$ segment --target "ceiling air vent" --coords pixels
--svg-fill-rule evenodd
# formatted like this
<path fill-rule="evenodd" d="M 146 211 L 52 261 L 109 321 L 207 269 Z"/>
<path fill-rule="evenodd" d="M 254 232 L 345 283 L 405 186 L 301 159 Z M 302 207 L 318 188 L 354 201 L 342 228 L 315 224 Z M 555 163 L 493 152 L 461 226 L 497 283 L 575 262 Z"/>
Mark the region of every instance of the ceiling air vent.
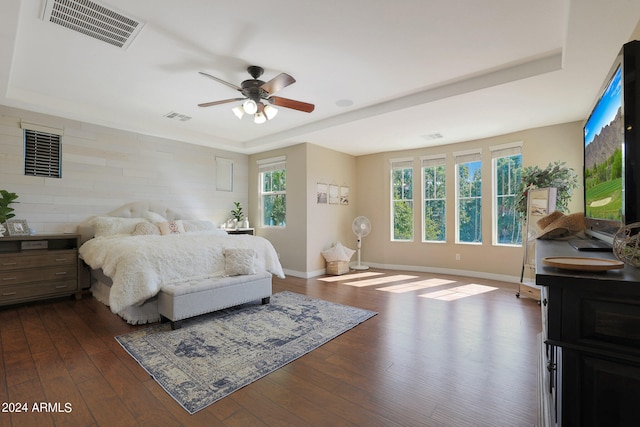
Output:
<path fill-rule="evenodd" d="M 439 139 L 443 138 L 443 135 L 441 133 L 437 132 L 435 133 L 434 133 L 423 135 L 422 136 L 425 140 L 430 141 Z"/>
<path fill-rule="evenodd" d="M 142 23 L 137 20 L 105 7 L 97 3 L 87 0 L 47 0 L 42 20 L 54 23 L 118 47 L 126 49 L 143 27 Z"/>

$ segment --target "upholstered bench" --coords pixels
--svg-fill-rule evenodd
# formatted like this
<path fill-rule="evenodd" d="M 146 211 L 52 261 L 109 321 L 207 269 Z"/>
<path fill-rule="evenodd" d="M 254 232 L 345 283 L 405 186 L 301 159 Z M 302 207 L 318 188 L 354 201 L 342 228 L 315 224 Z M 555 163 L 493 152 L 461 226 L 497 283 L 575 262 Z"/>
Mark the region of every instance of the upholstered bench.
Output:
<path fill-rule="evenodd" d="M 199 281 L 182 283 L 163 286 L 157 296 L 158 311 L 164 320 L 171 321 L 173 329 L 180 327 L 180 321 L 187 318 L 254 301 L 261 300 L 263 304 L 269 303 L 272 292 L 272 275 L 268 271 L 255 274 L 220 277 Z"/>

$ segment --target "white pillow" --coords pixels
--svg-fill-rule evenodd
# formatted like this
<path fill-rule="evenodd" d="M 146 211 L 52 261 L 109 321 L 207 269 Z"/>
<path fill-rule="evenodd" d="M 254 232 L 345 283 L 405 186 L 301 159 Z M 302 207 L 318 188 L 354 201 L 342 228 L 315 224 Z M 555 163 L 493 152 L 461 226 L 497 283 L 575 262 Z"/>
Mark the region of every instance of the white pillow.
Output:
<path fill-rule="evenodd" d="M 131 235 L 135 229 L 136 225 L 141 222 L 146 222 L 146 220 L 142 218 L 133 218 L 107 217 L 102 216 L 93 218 L 90 222 L 94 229 L 95 233 L 95 237 L 101 237 L 122 234 Z"/>
<path fill-rule="evenodd" d="M 148 210 L 145 214 L 145 218 L 151 222 L 153 223 L 157 223 L 166 222 L 167 220 L 168 219 L 159 214 L 155 212 L 149 211 Z"/>
<path fill-rule="evenodd" d="M 327 262 L 340 261 L 349 261 L 355 252 L 356 251 L 346 247 L 344 247 L 339 241 L 336 245 L 329 249 L 321 252 L 321 253 Z"/>
<path fill-rule="evenodd" d="M 256 252 L 254 249 L 238 248 L 228 248 L 224 250 L 225 262 L 225 275 L 229 276 L 253 274 L 256 274 L 255 265 Z"/>
<path fill-rule="evenodd" d="M 210 221 L 202 220 L 182 220 L 184 228 L 186 232 L 210 231 L 217 230 L 217 226 Z"/>
<path fill-rule="evenodd" d="M 161 234 L 160 230 L 158 226 L 149 222 L 145 221 L 146 222 L 141 222 L 136 225 L 132 235 L 159 235 Z"/>
<path fill-rule="evenodd" d="M 173 221 L 167 221 L 156 224 L 159 228 L 162 235 L 175 234 L 180 234 L 185 232 L 182 220 L 177 220 Z"/>

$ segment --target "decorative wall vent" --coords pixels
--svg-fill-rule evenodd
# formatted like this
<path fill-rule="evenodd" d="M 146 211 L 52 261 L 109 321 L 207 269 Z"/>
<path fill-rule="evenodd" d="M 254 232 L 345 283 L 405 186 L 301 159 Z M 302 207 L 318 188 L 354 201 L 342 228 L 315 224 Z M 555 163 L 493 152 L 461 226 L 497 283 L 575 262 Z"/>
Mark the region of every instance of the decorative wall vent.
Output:
<path fill-rule="evenodd" d="M 89 0 L 47 0 L 42 20 L 54 23 L 115 46 L 126 49 L 143 27 L 141 22 Z"/>
<path fill-rule="evenodd" d="M 30 176 L 36 176 L 56 178 L 61 178 L 61 135 L 55 134 L 29 129 L 24 129 L 24 155 L 25 161 L 24 166 L 24 174 Z"/>

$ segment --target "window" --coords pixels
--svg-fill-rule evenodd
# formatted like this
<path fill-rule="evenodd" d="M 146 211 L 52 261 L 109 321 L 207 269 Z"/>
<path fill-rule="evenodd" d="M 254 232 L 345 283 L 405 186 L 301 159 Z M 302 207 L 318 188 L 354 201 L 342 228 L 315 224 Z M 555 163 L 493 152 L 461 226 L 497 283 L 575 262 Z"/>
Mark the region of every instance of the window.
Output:
<path fill-rule="evenodd" d="M 24 133 L 24 174 L 30 176 L 36 176 L 56 178 L 61 178 L 61 135 L 56 133 L 51 133 L 25 128 L 23 123 Z"/>
<path fill-rule="evenodd" d="M 494 245 L 522 245 L 522 227 L 516 211 L 517 193 L 521 179 L 522 166 L 521 143 L 491 147 L 492 156 L 493 184 L 493 235 L 492 239 Z"/>
<path fill-rule="evenodd" d="M 392 240 L 405 241 L 413 240 L 413 159 L 403 159 L 401 160 L 391 160 L 392 218 L 393 223 L 392 228 Z"/>
<path fill-rule="evenodd" d="M 284 227 L 286 224 L 286 166 L 285 157 L 277 157 L 279 158 L 267 159 L 258 161 L 260 188 L 260 206 L 262 221 L 262 226 L 271 226 Z"/>
<path fill-rule="evenodd" d="M 455 158 L 456 172 L 456 243 L 482 243 L 482 179 L 481 172 L 482 166 L 481 155 L 481 151 L 454 153 Z"/>
<path fill-rule="evenodd" d="M 445 155 L 438 155 L 440 156 L 422 157 L 423 197 L 423 241 L 442 242 L 446 241 L 446 176 Z"/>

